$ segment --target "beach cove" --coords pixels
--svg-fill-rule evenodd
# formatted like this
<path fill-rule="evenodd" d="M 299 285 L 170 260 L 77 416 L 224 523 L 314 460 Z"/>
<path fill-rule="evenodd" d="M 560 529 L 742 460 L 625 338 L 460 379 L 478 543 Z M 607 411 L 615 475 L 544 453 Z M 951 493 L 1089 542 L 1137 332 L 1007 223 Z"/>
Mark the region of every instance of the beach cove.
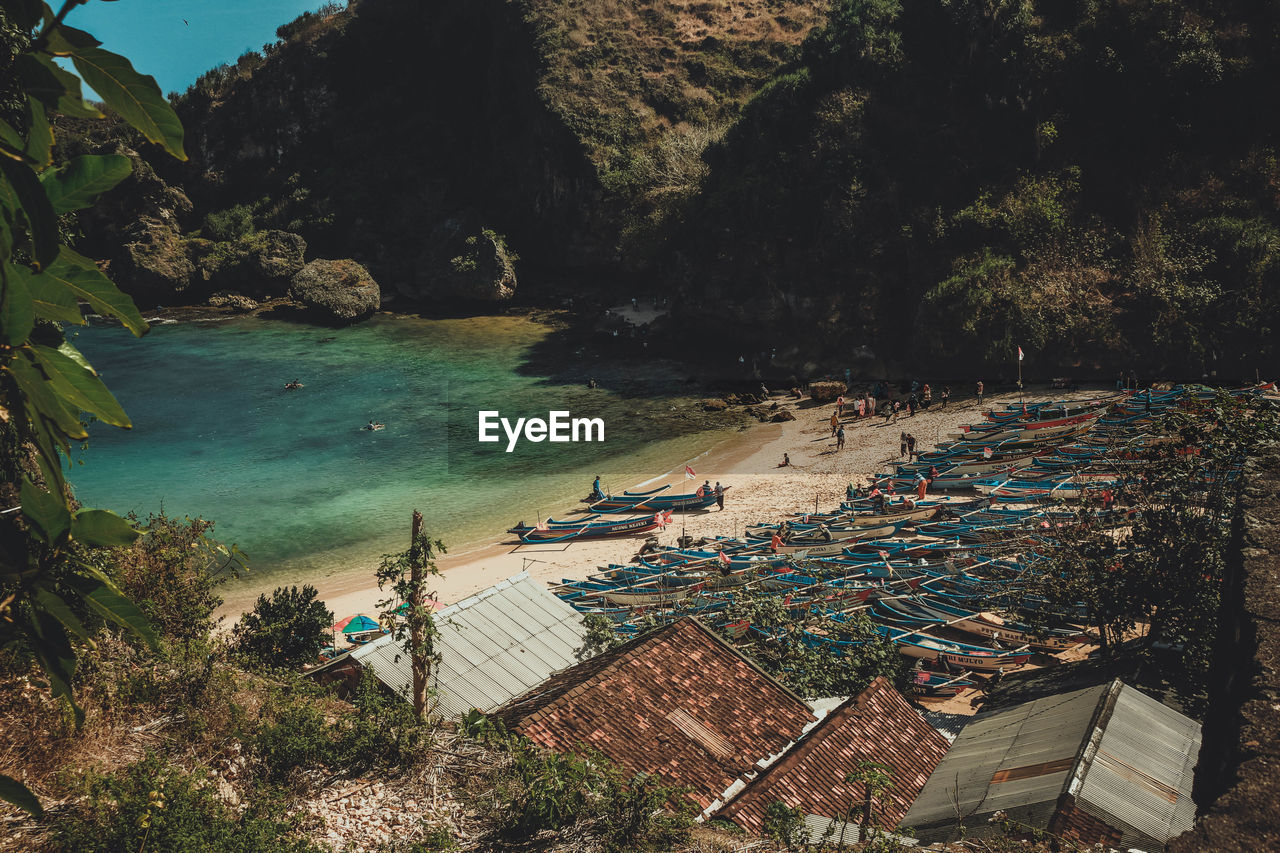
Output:
<path fill-rule="evenodd" d="M 804 400 L 792 405 L 796 420 L 777 424 L 759 424 L 716 441 L 690 463 L 698 476 L 692 482 L 684 476 L 683 465 L 660 471 L 633 486 L 648 488 L 670 483 L 672 492 L 691 491 L 706 478 L 729 486 L 724 509 L 673 516 L 672 524 L 654 534 L 559 544 L 520 544 L 514 536 L 495 530 L 486 545 L 454 550 L 437 563 L 442 573 L 432 584 L 441 603 L 453 603 L 525 570 L 538 581 L 554 585 L 564 579 L 581 579 L 612 563 L 628 564 L 647 536 L 656 536 L 660 544 L 673 547 L 682 532 L 694 537 L 740 536 L 748 524 L 778 520 L 792 513 L 832 509 L 842 499 L 848 482 L 861 483 L 899 462 L 900 432 L 912 432 L 923 450 L 943 441 L 961 425 L 981 420 L 980 410 L 972 396 L 959 391 L 945 410 L 936 405 L 911 417 L 904 413 L 891 423 L 878 416 L 842 421 L 847 434 L 846 449 L 837 452 L 828 421 L 834 407 Z M 376 614 L 382 595 L 376 587 L 371 569 L 331 579 L 319 594 L 339 618 L 356 613 Z M 1017 400 L 1017 394 L 987 395 L 985 408 L 998 407 Z M 1061 392 L 1028 393 L 1027 399 L 1061 399 Z M 230 599 L 223 612 L 232 620 L 251 604 L 233 608 Z M 793 464 L 779 468 L 785 452 Z M 401 535 L 407 548 L 408 528 Z M 1073 396 L 1088 397 L 1086 390 Z"/>
<path fill-rule="evenodd" d="M 129 432 L 97 425 L 87 446 L 75 450 L 69 474 L 81 503 L 146 516 L 155 512 L 212 519 L 218 540 L 237 545 L 250 557 L 250 571 L 222 589 L 231 618 L 276 586 L 312 583 L 326 596 L 370 582 L 380 555 L 405 549 L 411 509 L 423 510 L 429 530 L 461 554 L 487 544 L 501 529 L 573 509 L 597 472 L 616 491 L 697 457 L 740 429 L 743 416 L 706 414 L 679 367 L 660 362 L 642 367 L 579 355 L 558 366 L 544 355 L 551 328 L 520 316 L 433 320 L 382 314 L 359 326 L 337 329 L 250 318 L 154 323 L 151 333 L 138 341 L 119 328 L 92 325 L 73 339 L 104 377 L 135 423 Z M 544 416 L 553 409 L 604 419 L 609 428 L 604 443 L 558 444 L 524 442 L 509 454 L 503 444 L 478 444 L 476 412 L 495 408 L 510 416 Z M 371 421 L 385 422 L 385 430 L 361 429 Z M 304 387 L 287 391 L 283 385 L 296 379 Z"/>

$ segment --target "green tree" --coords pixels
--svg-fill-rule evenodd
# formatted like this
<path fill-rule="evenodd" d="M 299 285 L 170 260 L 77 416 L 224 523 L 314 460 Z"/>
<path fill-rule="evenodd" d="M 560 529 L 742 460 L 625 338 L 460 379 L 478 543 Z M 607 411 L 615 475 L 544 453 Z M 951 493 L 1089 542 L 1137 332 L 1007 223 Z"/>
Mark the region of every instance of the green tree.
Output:
<path fill-rule="evenodd" d="M 117 319 L 138 336 L 148 329 L 135 307 L 90 261 L 64 244 L 57 217 L 86 207 L 131 172 L 128 158 L 117 155 L 82 155 L 55 169 L 50 114 L 95 120 L 103 115 L 82 100 L 81 77 L 120 117 L 177 158 L 184 159 L 182 126 L 152 78 L 139 74 L 125 58 L 102 49 L 97 38 L 66 25 L 65 18 L 84 0 L 66 0 L 57 11 L 31 0 L 5 3 L 6 21 L 28 36 L 7 65 L 6 81 L 17 79 L 17 109 L 0 117 L 0 409 L 4 414 L 5 493 L 22 511 L 0 516 L 0 609 L 6 640 L 25 645 L 39 662 L 54 694 L 71 702 L 78 723 L 84 717 L 71 692 L 78 645 L 91 639 L 79 614 L 90 610 L 135 632 L 153 644 L 156 638 L 142 613 L 97 566 L 83 558 L 86 549 L 130 544 L 138 535 L 126 521 L 107 511 L 74 507 L 62 468 L 71 443 L 89 437 L 81 413 L 114 426 L 129 428 L 128 417 L 84 357 L 62 335 L 59 323 L 85 323 L 78 304 L 85 301 L 93 312 Z M 0 776 L 0 795 L 38 814 L 40 804 L 21 784 Z M 80 78 L 55 63 L 54 58 L 69 58 Z"/>
<path fill-rule="evenodd" d="M 437 598 L 428 588 L 428 577 L 440 574 L 435 562 L 436 555 L 446 553 L 445 543 L 422 532 L 422 515 L 414 510 L 410 550 L 394 555 L 384 555 L 377 572 L 379 590 L 389 588 L 393 596 L 380 602 L 383 622 L 389 626 L 395 639 L 403 641 L 405 651 L 410 657 L 413 674 L 413 707 L 420 720 L 425 718 L 427 711 L 427 695 L 431 667 L 436 658 L 434 642 L 438 635 L 434 620 Z"/>
<path fill-rule="evenodd" d="M 314 661 L 319 651 L 328 642 L 335 615 L 317 597 L 317 589 L 308 583 L 302 587 L 276 588 L 269 599 L 265 594 L 259 596 L 253 610 L 245 614 L 234 628 L 235 648 L 264 665 L 294 667 Z"/>

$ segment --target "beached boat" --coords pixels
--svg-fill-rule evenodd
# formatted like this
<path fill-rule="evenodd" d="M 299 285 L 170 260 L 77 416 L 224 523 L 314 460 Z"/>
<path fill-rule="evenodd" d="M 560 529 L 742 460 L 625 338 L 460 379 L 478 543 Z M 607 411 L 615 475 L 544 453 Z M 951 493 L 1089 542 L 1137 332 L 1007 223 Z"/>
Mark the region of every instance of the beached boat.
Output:
<path fill-rule="evenodd" d="M 546 542 L 563 542 L 578 539 L 583 539 L 630 535 L 647 532 L 663 526 L 671 520 L 668 513 L 655 513 L 654 515 L 614 521 L 587 521 L 583 523 L 546 523 L 531 527 L 519 525 L 509 530 L 525 543 Z"/>

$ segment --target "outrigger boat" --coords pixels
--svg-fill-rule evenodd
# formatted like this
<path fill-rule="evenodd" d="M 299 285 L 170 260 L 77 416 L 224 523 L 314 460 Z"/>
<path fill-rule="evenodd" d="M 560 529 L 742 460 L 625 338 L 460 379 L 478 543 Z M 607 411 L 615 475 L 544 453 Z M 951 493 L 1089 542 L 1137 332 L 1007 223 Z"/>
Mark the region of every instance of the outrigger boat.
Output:
<path fill-rule="evenodd" d="M 557 522 L 549 521 L 532 527 L 521 524 L 507 531 L 517 535 L 523 543 L 546 542 L 562 542 L 578 539 L 631 535 L 650 531 L 669 523 L 671 512 L 636 518 L 612 521 L 592 521 L 593 516 L 578 522 Z"/>
<path fill-rule="evenodd" d="M 703 493 L 671 494 L 662 494 L 671 486 L 664 486 L 651 491 L 635 493 L 625 491 L 619 496 L 607 496 L 595 500 L 583 499 L 589 505 L 588 510 L 595 513 L 615 513 L 657 511 L 689 512 L 709 507 L 717 502 L 718 497 L 712 490 Z M 727 491 L 731 487 L 725 486 L 722 491 Z"/>

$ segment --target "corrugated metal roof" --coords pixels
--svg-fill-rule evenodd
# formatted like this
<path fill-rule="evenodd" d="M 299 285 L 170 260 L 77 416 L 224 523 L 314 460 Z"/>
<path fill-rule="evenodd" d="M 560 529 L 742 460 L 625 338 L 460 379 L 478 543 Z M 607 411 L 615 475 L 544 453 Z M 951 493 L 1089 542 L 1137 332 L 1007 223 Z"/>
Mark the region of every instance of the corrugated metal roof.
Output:
<path fill-rule="evenodd" d="M 1003 810 L 1013 819 L 1033 825 L 1046 825 L 1069 776 L 1070 767 L 993 783 L 996 774 L 1076 757 L 1106 686 L 1100 686 L 1036 700 L 1004 710 L 978 714 L 960 733 L 899 825 L 914 828 L 922 843 L 950 839 L 962 819 L 970 835 L 982 835 L 989 827 L 987 820 L 996 810 Z"/>
<path fill-rule="evenodd" d="M 987 821 L 995 811 L 1004 810 L 1011 820 L 1046 829 L 1064 792 L 1073 795 L 1076 807 L 1124 834 L 1120 845 L 1161 851 L 1166 840 L 1193 827 L 1195 812 L 1191 792 L 1201 733 L 1197 723 L 1119 680 L 978 715 L 961 733 L 899 825 L 913 828 L 922 842 L 949 840 L 957 835 L 956 826 L 963 820 L 968 837 L 983 837 L 1001 830 Z"/>
<path fill-rule="evenodd" d="M 441 658 L 432 671 L 433 713 L 448 717 L 458 716 L 473 708 L 487 712 L 545 681 L 551 674 L 580 662 L 586 634 L 581 615 L 523 572 L 444 609 L 436 615 L 437 639 L 434 647 Z M 402 643 L 386 635 L 354 651 L 351 656 L 371 669 L 384 684 L 407 699 L 411 696 L 412 669 Z"/>
<path fill-rule="evenodd" d="M 1096 748 L 1087 752 L 1071 786 L 1078 808 L 1123 832 L 1122 845 L 1162 850 L 1165 841 L 1194 827 L 1195 805 L 1191 798 L 1194 770 L 1202 738 L 1199 724 L 1129 686 L 1122 685 L 1109 720 L 1105 724 Z"/>

